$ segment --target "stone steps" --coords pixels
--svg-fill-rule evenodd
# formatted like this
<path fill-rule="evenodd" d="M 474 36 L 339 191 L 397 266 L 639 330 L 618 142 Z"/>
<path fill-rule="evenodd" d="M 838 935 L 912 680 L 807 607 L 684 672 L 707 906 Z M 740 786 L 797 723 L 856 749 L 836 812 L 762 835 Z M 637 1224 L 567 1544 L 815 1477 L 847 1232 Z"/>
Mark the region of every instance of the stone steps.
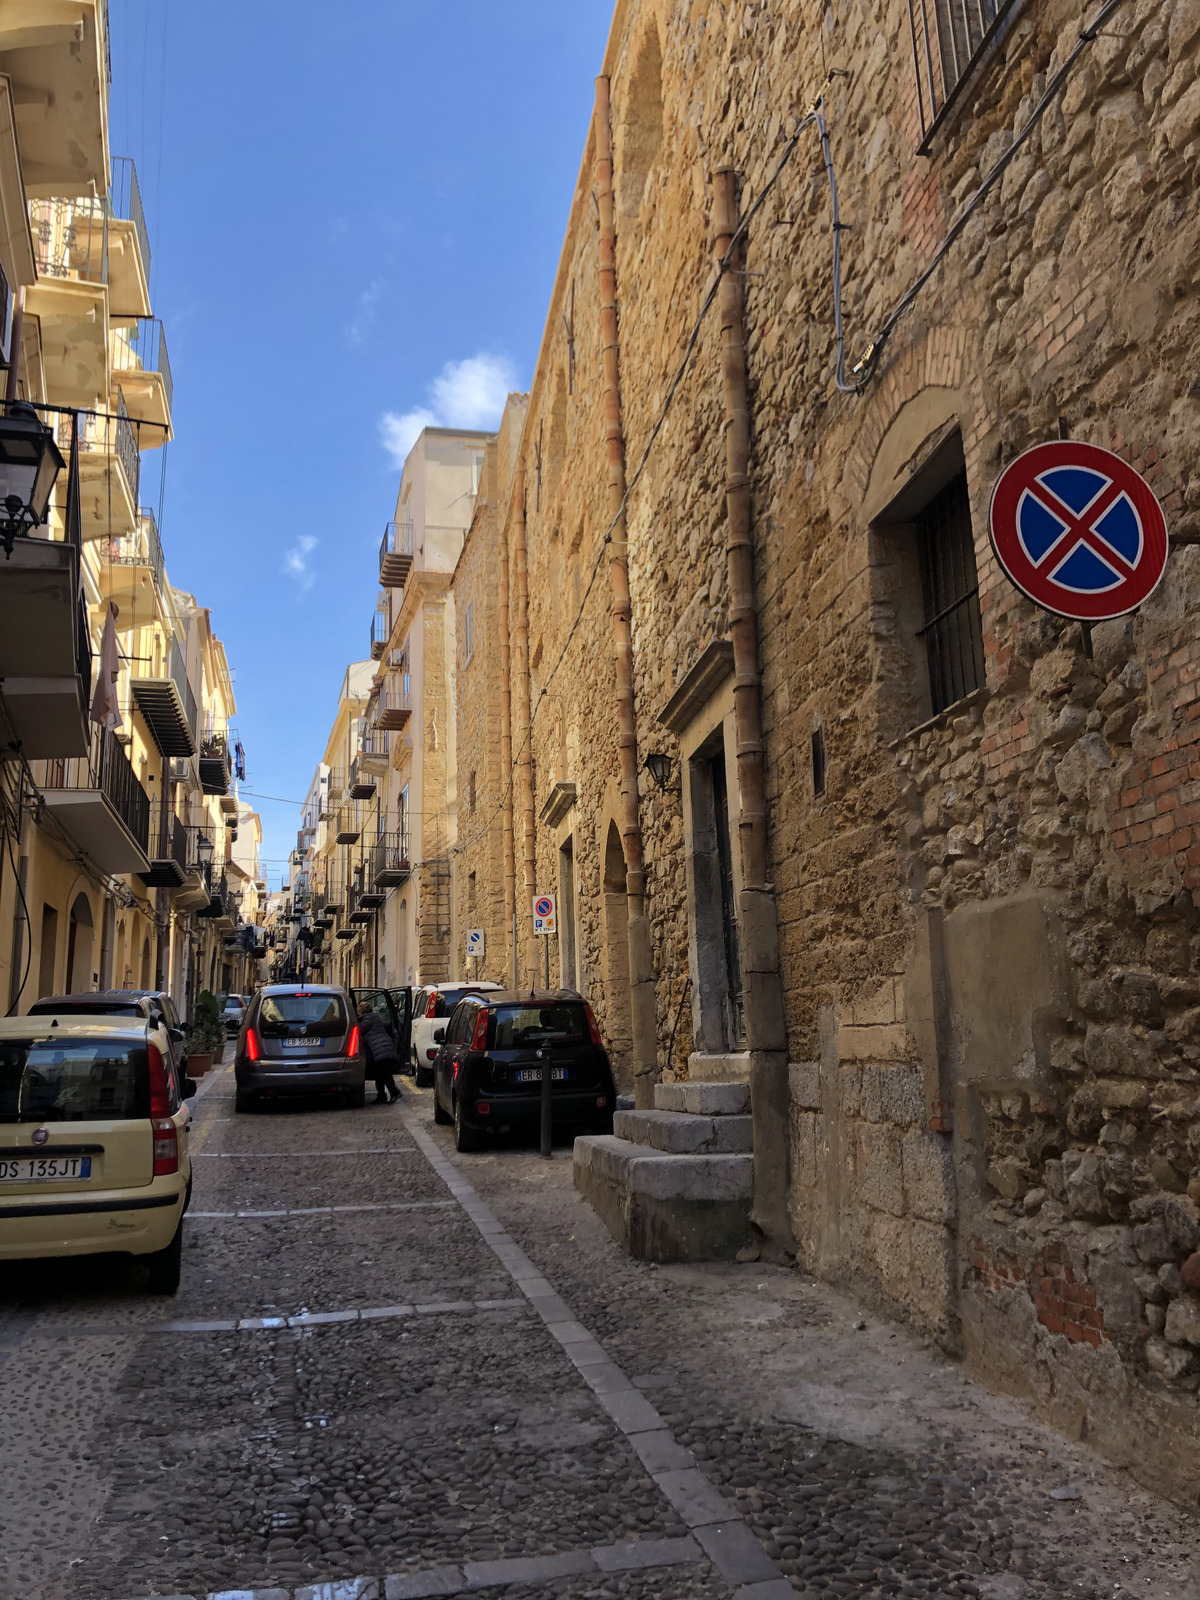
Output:
<path fill-rule="evenodd" d="M 753 1189 L 753 1130 L 748 1083 L 698 1083 L 657 1084 L 654 1111 L 620 1111 L 615 1114 L 613 1135 L 580 1137 L 574 1145 L 574 1182 L 624 1249 L 637 1258 L 665 1262 L 731 1259 L 747 1240 Z"/>
<path fill-rule="evenodd" d="M 715 1116 L 690 1114 L 666 1110 L 616 1112 L 614 1119 L 614 1135 L 637 1145 L 672 1155 L 709 1154 L 745 1154 L 753 1151 L 753 1124 L 750 1115 Z"/>

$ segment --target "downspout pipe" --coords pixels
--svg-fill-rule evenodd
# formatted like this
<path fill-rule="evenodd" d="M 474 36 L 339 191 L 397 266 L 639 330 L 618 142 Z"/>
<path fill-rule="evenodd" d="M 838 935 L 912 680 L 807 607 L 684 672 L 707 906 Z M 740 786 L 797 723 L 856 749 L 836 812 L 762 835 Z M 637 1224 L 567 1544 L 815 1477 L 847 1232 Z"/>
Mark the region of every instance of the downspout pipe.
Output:
<path fill-rule="evenodd" d="M 517 686 L 517 715 L 512 732 L 519 743 L 517 758 L 517 797 L 522 819 L 525 909 L 528 913 L 526 947 L 530 988 L 535 987 L 538 967 L 536 950 L 532 946 L 532 898 L 536 891 L 536 845 L 532 763 L 532 752 L 528 561 L 526 533 L 526 476 L 524 459 L 522 455 L 516 462 L 513 497 L 513 558 L 516 586 L 516 610 L 514 675 Z"/>
<path fill-rule="evenodd" d="M 795 1250 L 789 1211 L 791 1159 L 787 1037 L 779 966 L 777 908 L 769 871 L 764 766 L 764 747 L 754 562 L 750 411 L 745 334 L 743 246 L 722 270 L 718 299 L 726 448 L 727 570 L 734 663 L 734 699 L 739 806 L 738 827 L 741 873 L 738 910 L 746 1040 L 749 1055 L 754 1141 L 754 1197 L 750 1220 L 763 1253 L 774 1259 L 791 1259 Z M 713 173 L 715 250 L 719 263 L 728 255 L 738 223 L 738 187 L 736 170 L 724 166 Z"/>
<path fill-rule="evenodd" d="M 639 1109 L 652 1109 L 654 1084 L 658 1077 L 655 992 L 649 924 L 645 902 L 644 848 L 639 814 L 637 729 L 635 712 L 627 529 L 624 505 L 627 483 L 620 386 L 619 315 L 615 246 L 616 240 L 610 79 L 601 75 L 595 85 L 595 154 L 599 224 L 598 261 L 602 345 L 607 497 L 612 528 L 609 561 L 617 710 L 622 842 L 626 869 L 627 933 L 635 1103 Z"/>
<path fill-rule="evenodd" d="M 515 785 L 507 780 L 513 769 L 512 698 L 510 619 L 510 585 L 508 520 L 506 516 L 502 521 L 500 535 L 498 596 L 500 632 L 501 707 L 500 752 L 500 775 L 506 789 L 503 804 L 504 934 L 506 944 L 512 944 L 512 983 L 514 990 L 518 983 L 515 940 L 516 888 L 514 822 Z M 523 491 L 523 481 L 518 486 Z"/>

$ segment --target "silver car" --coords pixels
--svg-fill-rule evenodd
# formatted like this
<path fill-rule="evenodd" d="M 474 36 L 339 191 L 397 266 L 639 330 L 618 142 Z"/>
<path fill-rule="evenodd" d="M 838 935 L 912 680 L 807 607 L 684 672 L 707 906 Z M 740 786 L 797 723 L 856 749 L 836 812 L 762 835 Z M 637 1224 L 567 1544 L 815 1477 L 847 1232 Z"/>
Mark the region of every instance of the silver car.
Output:
<path fill-rule="evenodd" d="M 231 993 L 226 996 L 223 1012 L 223 1020 L 228 1034 L 237 1034 L 245 1017 L 247 1003 L 244 996 Z"/>
<path fill-rule="evenodd" d="M 246 1012 L 235 1051 L 236 1111 L 244 1111 L 267 1100 L 290 1096 L 332 1096 L 356 1108 L 365 1105 L 365 1057 L 361 1051 L 358 1026 L 346 991 L 336 985 L 272 985 L 257 991 Z"/>

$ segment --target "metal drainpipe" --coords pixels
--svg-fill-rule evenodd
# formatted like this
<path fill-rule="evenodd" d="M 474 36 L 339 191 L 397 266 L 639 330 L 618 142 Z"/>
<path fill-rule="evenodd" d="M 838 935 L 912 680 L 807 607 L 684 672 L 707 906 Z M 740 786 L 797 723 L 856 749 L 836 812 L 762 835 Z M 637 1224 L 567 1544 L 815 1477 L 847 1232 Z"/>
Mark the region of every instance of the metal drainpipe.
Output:
<path fill-rule="evenodd" d="M 622 833 L 626 871 L 627 929 L 635 1099 L 639 1110 L 653 1107 L 653 1084 L 658 1077 L 654 980 L 649 925 L 645 907 L 644 853 L 638 801 L 638 749 L 633 684 L 631 617 L 626 519 L 622 508 L 626 491 L 625 451 L 622 425 L 610 90 L 608 77 L 596 79 L 595 118 L 597 193 L 600 224 L 598 250 L 604 385 L 604 404 L 609 515 L 613 520 L 610 566 L 614 653 L 616 673 Z"/>
<path fill-rule="evenodd" d="M 739 896 L 739 924 L 754 1133 L 754 1199 L 750 1218 L 765 1254 L 776 1259 L 791 1259 L 795 1249 L 789 1210 L 790 1175 L 788 1053 L 779 964 L 777 913 L 768 865 L 761 690 L 757 653 L 757 617 L 755 597 L 749 414 L 743 280 L 740 251 L 722 274 L 718 298 L 726 440 L 727 553 L 734 666 L 734 694 L 742 887 Z M 735 169 L 724 166 L 713 173 L 715 248 L 720 261 L 728 253 L 737 225 L 737 179 Z"/>
<path fill-rule="evenodd" d="M 510 594 L 508 524 L 506 516 L 501 524 L 499 590 L 501 696 L 500 773 L 505 789 L 502 811 L 504 873 L 504 924 L 506 941 L 511 929 L 515 934 L 516 892 L 514 824 L 514 787 L 509 781 L 513 755 L 510 624 Z M 519 461 L 514 478 L 513 498 L 519 490 L 523 495 L 523 472 Z M 518 981 L 515 943 L 513 939 L 512 984 L 516 988 Z"/>
<path fill-rule="evenodd" d="M 517 763 L 519 800 L 523 825 L 524 857 L 524 886 L 529 906 L 536 889 L 536 847 L 532 764 L 531 689 L 529 655 L 528 582 L 525 501 L 525 467 L 523 457 L 519 457 L 515 467 L 513 502 L 513 554 L 516 573 L 517 611 L 515 638 L 515 669 L 519 718 L 512 731 L 519 744 Z M 531 988 L 536 984 L 536 955 L 531 949 L 529 955 Z"/>

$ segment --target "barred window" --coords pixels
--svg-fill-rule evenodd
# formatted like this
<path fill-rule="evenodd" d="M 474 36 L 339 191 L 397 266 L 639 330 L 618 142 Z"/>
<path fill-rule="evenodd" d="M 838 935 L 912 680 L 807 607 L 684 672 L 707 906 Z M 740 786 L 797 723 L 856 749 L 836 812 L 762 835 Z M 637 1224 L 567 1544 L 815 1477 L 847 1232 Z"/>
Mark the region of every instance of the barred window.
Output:
<path fill-rule="evenodd" d="M 984 685 L 985 675 L 977 573 L 966 474 L 962 471 L 931 499 L 915 519 L 925 624 L 919 631 L 926 648 L 932 714 L 936 714 Z"/>
<path fill-rule="evenodd" d="M 933 133 L 957 99 L 981 56 L 1016 6 L 1019 0 L 909 0 L 910 33 L 914 56 L 922 134 L 922 151 L 926 148 Z"/>

